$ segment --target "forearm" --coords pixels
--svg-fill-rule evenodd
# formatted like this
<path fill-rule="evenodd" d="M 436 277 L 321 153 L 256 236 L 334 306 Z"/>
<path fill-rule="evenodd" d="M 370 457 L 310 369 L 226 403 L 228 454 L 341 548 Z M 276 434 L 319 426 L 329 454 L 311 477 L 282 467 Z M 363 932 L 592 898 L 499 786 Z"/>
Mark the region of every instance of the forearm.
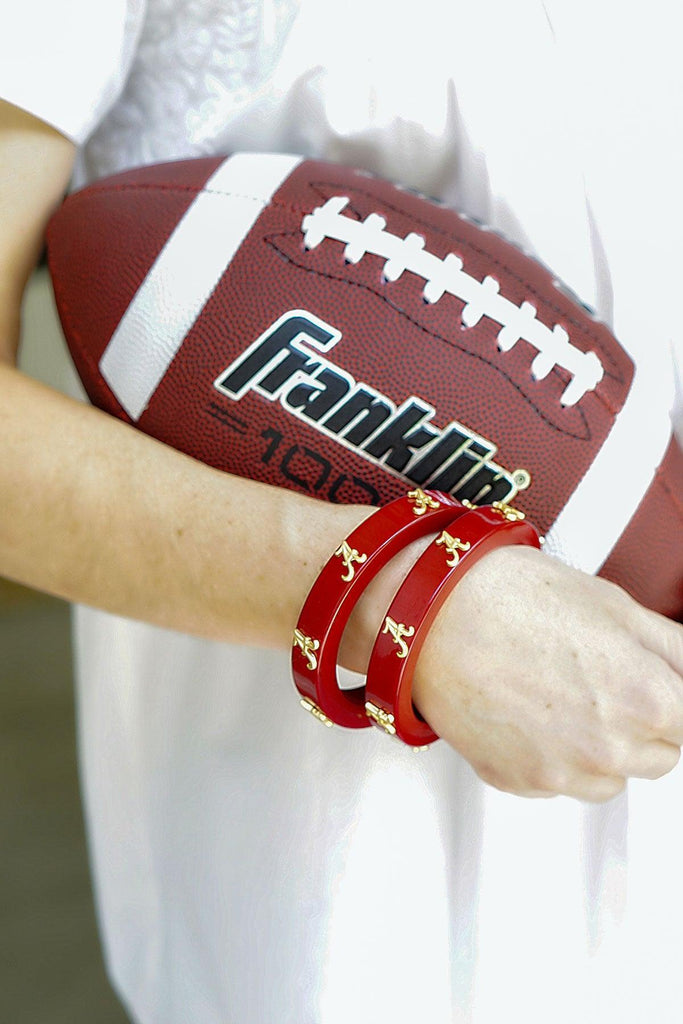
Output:
<path fill-rule="evenodd" d="M 146 621 L 208 637 L 279 647 L 288 645 L 298 612 L 319 569 L 341 540 L 371 509 L 354 506 L 335 506 L 215 471 L 141 434 L 109 416 L 55 393 L 7 366 L 0 366 L 0 574 L 63 597 Z"/>
<path fill-rule="evenodd" d="M 0 574 L 70 599 L 150 622 L 210 637 L 277 646 L 289 645 L 298 611 L 318 570 L 342 537 L 370 510 L 327 505 L 214 471 L 156 442 L 96 410 L 70 400 L 28 379 L 12 368 L 18 341 L 21 294 L 41 246 L 46 222 L 67 186 L 74 154 L 73 145 L 48 126 L 8 104 L 0 103 L 0 448 Z"/>

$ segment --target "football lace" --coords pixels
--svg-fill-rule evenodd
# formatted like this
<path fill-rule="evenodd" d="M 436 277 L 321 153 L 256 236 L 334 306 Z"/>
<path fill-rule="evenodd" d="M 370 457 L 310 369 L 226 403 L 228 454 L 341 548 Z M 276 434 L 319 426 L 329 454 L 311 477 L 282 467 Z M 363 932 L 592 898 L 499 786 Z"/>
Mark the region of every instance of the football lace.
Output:
<path fill-rule="evenodd" d="M 424 279 L 423 298 L 427 304 L 436 303 L 447 293 L 465 302 L 460 318 L 466 328 L 475 327 L 485 315 L 502 327 L 497 336 L 498 349 L 509 352 L 519 340 L 524 340 L 538 351 L 531 364 L 531 375 L 536 382 L 542 380 L 556 367 L 561 367 L 572 375 L 561 397 L 562 406 L 573 406 L 598 385 L 604 374 L 602 363 L 594 351 L 585 352 L 570 343 L 568 332 L 557 323 L 551 329 L 537 319 L 537 308 L 527 300 L 518 305 L 500 294 L 500 283 L 491 275 L 480 281 L 465 272 L 462 258 L 451 252 L 443 260 L 425 249 L 425 237 L 413 232 L 402 238 L 387 231 L 385 217 L 372 212 L 362 222 L 342 214 L 349 201 L 348 197 L 334 196 L 303 218 L 304 246 L 310 251 L 327 239 L 345 243 L 344 256 L 347 263 L 356 264 L 368 253 L 384 258 L 383 278 L 384 282 L 396 282 L 406 270 Z"/>

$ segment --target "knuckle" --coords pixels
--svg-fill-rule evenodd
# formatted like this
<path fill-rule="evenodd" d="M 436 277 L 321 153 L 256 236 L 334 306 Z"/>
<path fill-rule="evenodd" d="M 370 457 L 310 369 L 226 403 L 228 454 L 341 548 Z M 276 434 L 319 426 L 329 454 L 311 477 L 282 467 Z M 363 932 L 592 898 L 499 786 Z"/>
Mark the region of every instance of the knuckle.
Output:
<path fill-rule="evenodd" d="M 668 744 L 659 744 L 660 748 L 655 756 L 653 753 L 650 769 L 647 774 L 642 773 L 642 777 L 654 780 L 661 778 L 673 770 L 678 764 L 680 760 L 681 751 L 679 747 Z"/>
<path fill-rule="evenodd" d="M 507 792 L 512 792 L 512 790 L 507 788 L 503 774 L 492 765 L 488 763 L 473 763 L 472 767 L 483 782 L 492 787 Z"/>
<path fill-rule="evenodd" d="M 632 708 L 634 721 L 647 730 L 657 734 L 665 726 L 666 710 L 650 683 L 637 689 L 634 684 L 633 691 Z"/>
<path fill-rule="evenodd" d="M 624 766 L 628 756 L 629 744 L 623 736 L 612 735 L 606 738 L 602 748 L 599 764 L 599 771 L 595 773 L 604 778 L 615 778 L 627 775 Z"/>
<path fill-rule="evenodd" d="M 517 775 L 489 763 L 480 763 L 472 766 L 479 777 L 483 782 L 501 792 L 516 796 L 528 796 L 535 787 L 529 784 L 528 780 L 521 778 Z"/>
<path fill-rule="evenodd" d="M 668 686 L 650 673 L 646 681 L 634 679 L 631 686 L 635 708 L 645 724 L 655 732 L 667 728 L 674 712 L 675 702 Z"/>
<path fill-rule="evenodd" d="M 545 760 L 541 761 L 528 771 L 525 777 L 525 784 L 530 792 L 553 796 L 570 795 L 579 773 L 572 762 L 559 758 L 556 762 Z"/>
<path fill-rule="evenodd" d="M 580 792 L 575 794 L 581 799 L 594 803 L 606 803 L 622 793 L 626 786 L 626 779 L 622 777 L 613 777 L 604 776 L 599 778 L 593 779 L 582 787 Z"/>
<path fill-rule="evenodd" d="M 641 696 L 639 709 L 643 726 L 656 738 L 670 738 L 681 734 L 683 727 L 683 703 L 679 695 L 674 692 L 667 684 L 662 685 L 652 685 L 645 688 Z"/>
<path fill-rule="evenodd" d="M 534 791 L 550 793 L 557 795 L 566 795 L 568 787 L 570 783 L 568 772 L 558 766 L 543 765 L 531 772 L 528 779 L 529 788 Z"/>
<path fill-rule="evenodd" d="M 585 753 L 581 759 L 581 765 L 582 773 L 598 778 L 614 777 L 624 773 L 621 770 L 624 761 L 625 745 L 623 740 L 612 734 L 605 732 L 595 742 L 591 749 Z"/>
<path fill-rule="evenodd" d="M 679 673 L 683 673 L 683 630 L 676 624 L 667 621 L 666 626 L 666 635 L 663 639 L 663 647 L 672 666 L 677 666 Z"/>
<path fill-rule="evenodd" d="M 681 756 L 681 747 L 672 744 L 670 747 L 669 771 L 673 770 L 679 764 Z"/>
<path fill-rule="evenodd" d="M 607 767 L 608 756 L 603 756 L 599 765 L 592 763 L 573 767 L 569 765 L 541 763 L 522 773 L 513 773 L 490 763 L 473 764 L 474 770 L 484 783 L 502 792 L 525 798 L 550 798 L 562 796 L 598 803 L 607 802 L 622 792 L 627 783 L 621 768 L 612 770 Z"/>
<path fill-rule="evenodd" d="M 597 576 L 593 578 L 596 591 L 600 596 L 607 607 L 618 620 L 628 626 L 638 620 L 640 607 L 627 591 L 614 582 L 602 577 Z"/>
<path fill-rule="evenodd" d="M 673 710 L 671 706 L 671 702 L 659 698 L 651 701 L 647 717 L 650 728 L 655 735 L 662 736 L 669 734 L 674 720 Z"/>

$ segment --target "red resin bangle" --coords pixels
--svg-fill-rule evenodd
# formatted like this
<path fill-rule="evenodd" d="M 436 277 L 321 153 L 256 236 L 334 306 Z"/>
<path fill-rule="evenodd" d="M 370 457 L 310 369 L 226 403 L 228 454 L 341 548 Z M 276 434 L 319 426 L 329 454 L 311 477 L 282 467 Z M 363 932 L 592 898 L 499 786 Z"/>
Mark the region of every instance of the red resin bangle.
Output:
<path fill-rule="evenodd" d="M 457 582 L 483 555 L 502 545 L 521 544 L 539 547 L 541 542 L 537 532 L 521 513 L 503 504 L 469 509 L 450 527 L 442 532 L 420 557 L 397 592 L 388 611 L 383 628 L 377 636 L 368 668 L 365 710 L 373 724 L 414 747 L 422 747 L 439 738 L 417 712 L 412 702 L 412 677 L 417 660 L 430 626 Z"/>
<path fill-rule="evenodd" d="M 413 541 L 445 527 L 465 509 L 453 497 L 438 492 L 417 490 L 378 509 L 346 538 L 324 566 L 304 604 L 293 636 L 292 669 L 295 684 L 302 698 L 302 706 L 327 725 L 336 724 L 351 728 L 365 728 L 371 724 L 365 710 L 365 687 L 341 690 L 337 675 L 337 660 L 342 634 L 357 600 L 372 580 L 397 553 Z"/>

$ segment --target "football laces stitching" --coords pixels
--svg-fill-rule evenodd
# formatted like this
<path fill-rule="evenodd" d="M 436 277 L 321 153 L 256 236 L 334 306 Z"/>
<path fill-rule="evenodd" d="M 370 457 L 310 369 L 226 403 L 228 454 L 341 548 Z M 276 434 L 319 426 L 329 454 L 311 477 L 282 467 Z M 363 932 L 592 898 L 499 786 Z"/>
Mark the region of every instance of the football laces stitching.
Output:
<path fill-rule="evenodd" d="M 475 327 L 484 315 L 500 325 L 497 342 L 500 351 L 509 352 L 519 340 L 524 340 L 538 350 L 530 366 L 533 380 L 541 381 L 557 366 L 572 374 L 560 400 L 563 406 L 573 406 L 598 385 L 604 374 L 604 367 L 595 351 L 585 352 L 571 344 L 567 330 L 557 323 L 550 329 L 538 319 L 536 307 L 527 300 L 518 305 L 501 295 L 499 281 L 489 274 L 481 282 L 464 271 L 463 260 L 453 252 L 442 259 L 425 249 L 425 237 L 413 232 L 402 238 L 386 230 L 386 219 L 378 213 L 371 213 L 362 222 L 342 214 L 349 201 L 348 197 L 334 196 L 303 218 L 304 245 L 309 251 L 328 239 L 345 243 L 344 258 L 348 263 L 356 264 L 368 253 L 384 258 L 383 278 L 385 282 L 395 282 L 407 271 L 424 279 L 423 298 L 429 305 L 438 302 L 444 294 L 449 294 L 465 302 L 461 315 L 462 324 L 468 328 Z"/>

